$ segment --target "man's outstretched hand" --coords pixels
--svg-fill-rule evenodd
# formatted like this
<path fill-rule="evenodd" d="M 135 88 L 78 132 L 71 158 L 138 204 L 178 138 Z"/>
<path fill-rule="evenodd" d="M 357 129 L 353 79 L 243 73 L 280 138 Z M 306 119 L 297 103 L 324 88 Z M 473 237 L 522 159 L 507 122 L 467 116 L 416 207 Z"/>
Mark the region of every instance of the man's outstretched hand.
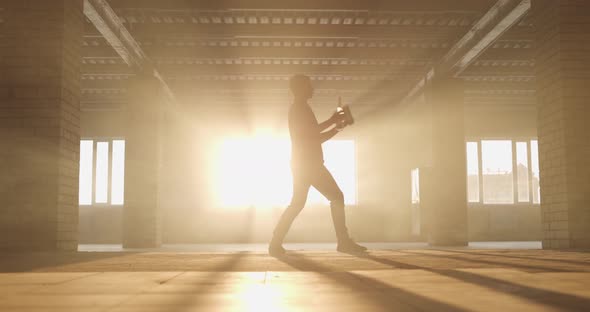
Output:
<path fill-rule="evenodd" d="M 346 123 L 344 119 L 343 119 L 339 121 L 334 124 L 336 125 L 334 129 L 335 129 L 339 132 L 343 130 L 348 124 Z"/>
<path fill-rule="evenodd" d="M 339 132 L 343 130 L 348 125 L 346 121 L 346 118 L 343 112 L 341 111 L 339 112 L 337 112 L 333 115 L 336 115 L 334 125 L 335 123 L 335 129 Z"/>
<path fill-rule="evenodd" d="M 339 132 L 343 130 L 347 125 L 345 116 L 343 112 L 341 111 L 337 111 L 330 117 L 330 121 L 335 127 L 334 129 L 338 131 Z"/>
<path fill-rule="evenodd" d="M 319 124 L 319 128 L 320 132 L 321 132 L 333 126 L 333 125 L 337 125 L 343 121 L 344 119 L 342 112 L 335 112 L 332 116 L 323 122 Z"/>
<path fill-rule="evenodd" d="M 344 121 L 345 117 L 343 112 L 341 111 L 337 111 L 333 113 L 329 120 L 330 120 L 331 124 L 335 124 L 337 125 L 342 122 Z"/>

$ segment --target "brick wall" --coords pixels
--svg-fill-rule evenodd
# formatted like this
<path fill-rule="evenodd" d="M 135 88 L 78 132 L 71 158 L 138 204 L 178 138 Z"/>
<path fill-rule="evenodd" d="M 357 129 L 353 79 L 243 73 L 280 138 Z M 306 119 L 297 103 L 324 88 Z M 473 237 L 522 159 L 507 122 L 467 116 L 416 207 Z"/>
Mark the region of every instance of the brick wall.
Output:
<path fill-rule="evenodd" d="M 0 42 L 0 173 L 0 248 L 48 249 L 75 250 L 77 246 L 77 216 L 79 140 L 79 99 L 80 51 L 83 28 L 82 0 L 30 1 L 7 1 L 3 2 L 4 14 L 3 38 Z"/>
<path fill-rule="evenodd" d="M 537 64 L 539 146 L 543 234 L 543 248 L 565 248 L 590 247 L 590 168 L 587 163 L 590 158 L 590 107 L 588 103 L 590 97 L 590 2 L 578 0 L 566 0 L 554 1 L 538 0 L 533 3 L 533 12 L 537 29 L 537 41 L 538 47 Z"/>

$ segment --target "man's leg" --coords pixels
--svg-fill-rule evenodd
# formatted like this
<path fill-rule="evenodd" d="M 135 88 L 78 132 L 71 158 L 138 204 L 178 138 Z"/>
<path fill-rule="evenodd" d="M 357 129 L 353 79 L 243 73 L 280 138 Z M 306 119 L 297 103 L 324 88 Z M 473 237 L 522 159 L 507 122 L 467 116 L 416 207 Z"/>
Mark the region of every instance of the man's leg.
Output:
<path fill-rule="evenodd" d="M 344 197 L 341 190 L 335 181 L 331 173 L 323 165 L 310 181 L 312 185 L 330 201 L 331 213 L 334 226 L 338 242 L 338 250 L 345 252 L 358 252 L 366 250 L 366 248 L 353 242 L 349 236 L 346 225 Z"/>
<path fill-rule="evenodd" d="M 293 185 L 293 193 L 291 203 L 283 213 L 277 224 L 273 233 L 273 237 L 270 243 L 269 252 L 272 255 L 279 255 L 285 252 L 282 247 L 282 243 L 294 220 L 303 208 L 307 199 L 310 184 L 307 182 L 306 177 L 294 172 Z"/>

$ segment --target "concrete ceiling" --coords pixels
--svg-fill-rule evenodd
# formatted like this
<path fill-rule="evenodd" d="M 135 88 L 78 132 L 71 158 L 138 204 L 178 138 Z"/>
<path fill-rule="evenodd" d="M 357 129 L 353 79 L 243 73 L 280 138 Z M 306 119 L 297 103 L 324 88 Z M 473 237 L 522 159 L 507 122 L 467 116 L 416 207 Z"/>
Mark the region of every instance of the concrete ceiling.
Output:
<path fill-rule="evenodd" d="M 205 102 L 238 106 L 246 93 L 257 98 L 261 104 L 286 99 L 287 78 L 296 72 L 311 75 L 317 88 L 317 101 L 331 101 L 337 95 L 367 101 L 399 101 L 472 27 L 497 1 L 443 1 L 437 0 L 385 1 L 180 1 L 112 0 L 108 2 L 120 20 L 179 98 L 201 99 Z M 491 95 L 529 94 L 534 91 L 534 27 L 526 15 L 472 62 L 459 76 L 468 82 L 468 93 L 475 99 Z M 88 21 L 83 42 L 82 77 L 83 107 L 112 107 L 124 102 L 125 81 L 135 75 L 134 69 L 127 65 L 92 23 Z"/>

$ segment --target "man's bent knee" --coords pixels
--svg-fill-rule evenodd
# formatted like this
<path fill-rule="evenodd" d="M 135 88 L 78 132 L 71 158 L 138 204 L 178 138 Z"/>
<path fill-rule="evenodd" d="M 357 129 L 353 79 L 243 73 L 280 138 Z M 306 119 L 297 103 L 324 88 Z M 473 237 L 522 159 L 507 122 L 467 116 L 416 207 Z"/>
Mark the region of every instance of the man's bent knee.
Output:
<path fill-rule="evenodd" d="M 344 207 L 344 197 L 342 192 L 338 192 L 334 197 L 330 198 L 330 205 L 333 207 Z"/>
<path fill-rule="evenodd" d="M 291 203 L 286 209 L 286 212 L 298 214 L 304 207 L 304 204 L 298 204 L 300 203 L 295 204 Z"/>

